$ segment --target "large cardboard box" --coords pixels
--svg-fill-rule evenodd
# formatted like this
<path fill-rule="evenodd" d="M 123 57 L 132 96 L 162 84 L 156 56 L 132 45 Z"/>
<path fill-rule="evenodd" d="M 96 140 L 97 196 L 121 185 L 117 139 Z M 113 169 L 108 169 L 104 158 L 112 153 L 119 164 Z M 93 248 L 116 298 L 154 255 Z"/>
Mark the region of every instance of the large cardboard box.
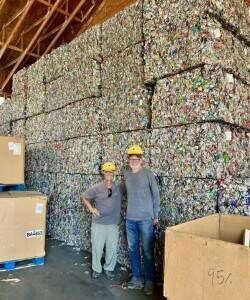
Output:
<path fill-rule="evenodd" d="M 165 249 L 165 264 L 164 295 L 169 300 L 250 300 L 250 248 L 243 245 L 244 228 L 250 228 L 250 217 L 226 215 L 213 215 L 172 227 L 168 228 L 166 232 Z"/>
<path fill-rule="evenodd" d="M 47 198 L 43 194 L 35 192 L 2 192 L 0 195 L 0 262 L 4 262 L 14 260 L 22 260 L 37 257 L 41 257 L 45 255 L 45 238 L 46 208 Z"/>
<path fill-rule="evenodd" d="M 0 136 L 0 184 L 24 184 L 24 164 L 25 150 L 24 139 L 18 137 Z"/>

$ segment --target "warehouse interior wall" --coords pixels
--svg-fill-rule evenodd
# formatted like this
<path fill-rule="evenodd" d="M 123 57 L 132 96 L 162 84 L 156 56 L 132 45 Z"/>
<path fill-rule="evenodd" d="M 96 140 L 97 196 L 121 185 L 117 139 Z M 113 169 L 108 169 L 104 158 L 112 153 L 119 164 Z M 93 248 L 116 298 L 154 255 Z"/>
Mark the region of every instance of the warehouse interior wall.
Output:
<path fill-rule="evenodd" d="M 16 74 L 13 80 L 13 91 L 11 99 L 0 106 L 0 135 L 9 134 L 26 137 L 26 182 L 27 188 L 43 192 L 49 197 L 47 224 L 47 234 L 66 243 L 90 251 L 90 215 L 81 205 L 79 197 L 84 190 L 101 179 L 99 168 L 101 163 L 107 159 L 116 161 L 118 168 L 117 180 L 126 168 L 126 148 L 133 143 L 138 143 L 145 148 L 145 165 L 157 173 L 161 194 L 161 204 L 160 221 L 156 249 L 158 268 L 162 267 L 164 229 L 169 226 L 218 212 L 240 214 L 249 214 L 249 179 L 249 151 L 250 37 L 246 3 L 242 0 L 232 1 L 215 0 L 211 1 L 161 1 L 146 0 L 138 1 L 102 24 L 94 27 L 83 33 L 69 44 L 63 45 Z M 124 213 L 126 205 L 125 200 L 120 230 L 119 263 L 128 264 L 127 248 L 124 223 Z"/>

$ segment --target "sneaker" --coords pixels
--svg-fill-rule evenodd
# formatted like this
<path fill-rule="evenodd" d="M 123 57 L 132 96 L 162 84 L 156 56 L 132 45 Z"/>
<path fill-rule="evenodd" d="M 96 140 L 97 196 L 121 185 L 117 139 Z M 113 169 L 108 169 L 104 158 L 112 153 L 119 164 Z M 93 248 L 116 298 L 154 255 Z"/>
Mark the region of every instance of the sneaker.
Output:
<path fill-rule="evenodd" d="M 133 277 L 132 278 L 128 283 L 127 286 L 128 289 L 139 289 L 139 290 L 143 288 L 143 284 L 142 279 Z"/>
<path fill-rule="evenodd" d="M 114 271 L 110 271 L 106 270 L 104 271 L 106 276 L 109 280 L 113 280 L 115 277 Z"/>
<path fill-rule="evenodd" d="M 151 281 L 146 281 L 144 288 L 144 293 L 147 295 L 152 295 L 153 293 L 154 287 L 154 283 Z"/>
<path fill-rule="evenodd" d="M 94 279 L 98 279 L 101 275 L 101 273 L 94 271 L 92 273 L 92 278 Z"/>

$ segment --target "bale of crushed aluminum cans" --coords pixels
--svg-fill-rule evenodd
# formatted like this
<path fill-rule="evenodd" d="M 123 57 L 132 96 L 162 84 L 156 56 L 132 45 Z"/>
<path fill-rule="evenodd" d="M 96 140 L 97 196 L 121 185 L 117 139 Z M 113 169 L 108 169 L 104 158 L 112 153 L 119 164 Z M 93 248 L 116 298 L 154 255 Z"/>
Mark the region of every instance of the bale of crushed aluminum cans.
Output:
<path fill-rule="evenodd" d="M 13 75 L 12 82 L 12 96 L 16 96 L 18 95 L 22 98 L 26 98 L 27 88 L 27 69 L 25 68 L 23 68 Z"/>
<path fill-rule="evenodd" d="M 141 87 L 137 87 L 132 89 L 130 93 L 127 93 L 126 97 L 120 94 L 116 96 L 106 97 L 104 99 L 105 103 L 103 116 L 101 120 L 101 128 L 104 133 L 112 133 L 125 131 L 130 130 L 147 129 L 150 125 L 150 106 L 151 92 L 147 88 Z"/>
<path fill-rule="evenodd" d="M 10 112 L 9 108 L 11 99 L 9 98 L 7 98 L 0 106 L 0 125 L 2 125 L 10 122 L 11 121 Z"/>
<path fill-rule="evenodd" d="M 156 129 L 152 131 L 151 144 L 151 161 L 153 169 L 158 173 L 173 177 L 200 177 L 219 178 L 224 175 L 229 174 L 236 176 L 245 177 L 249 176 L 249 132 L 239 128 L 217 123 L 206 123 L 202 124 L 193 124 L 185 126 Z"/>
<path fill-rule="evenodd" d="M 230 123 L 239 125 L 243 127 L 250 128 L 250 116 L 249 112 L 250 86 L 245 84 L 240 80 L 236 78 L 233 74 L 227 72 L 219 67 L 209 66 L 208 65 L 185 72 L 157 81 L 152 101 L 152 127 L 158 127 L 178 125 L 203 121 L 224 121 Z"/>
<path fill-rule="evenodd" d="M 145 14 L 144 31 L 146 39 L 145 46 L 145 80 L 149 82 L 162 77 L 180 72 L 181 71 L 204 63 L 216 65 L 220 65 L 241 78 L 246 82 L 250 84 L 249 65 L 250 61 L 249 48 L 246 44 L 235 37 L 233 33 L 224 29 L 222 25 L 213 17 L 203 12 L 201 1 L 189 2 L 183 0 L 181 1 L 163 1 L 152 6 L 145 6 Z M 155 18 L 151 17 L 155 12 Z"/>
<path fill-rule="evenodd" d="M 49 208 L 49 221 L 51 234 L 56 238 L 60 240 L 63 240 L 72 245 L 75 245 L 76 235 L 73 233 L 76 227 L 76 223 L 77 219 L 76 216 L 80 207 L 80 195 L 81 179 L 81 175 L 56 174 L 56 183 L 52 199 L 51 200 Z"/>
<path fill-rule="evenodd" d="M 11 124 L 11 134 L 12 136 L 16 136 L 25 138 L 26 136 L 26 120 L 24 119 L 19 119 L 21 120 L 13 121 Z"/>
<path fill-rule="evenodd" d="M 233 0 L 229 1 L 225 0 L 208 0 L 208 12 L 214 15 L 219 20 L 227 27 L 239 38 L 244 40 L 249 43 L 250 41 L 250 21 L 249 16 L 250 10 L 249 6 L 245 0 Z"/>
<path fill-rule="evenodd" d="M 146 0 L 143 4 L 145 26 L 146 30 L 146 34 L 153 31 L 162 32 L 174 32 L 177 26 L 182 26 L 184 37 L 185 35 L 184 30 L 187 30 L 184 25 L 189 25 L 190 21 L 194 20 L 198 16 L 209 14 L 213 16 L 220 21 L 223 26 L 234 33 L 237 36 L 249 42 L 250 40 L 249 6 L 247 5 L 247 1 L 243 0 L 234 0 L 230 1 L 224 0 L 180 0 L 176 1 L 172 0 L 159 1 L 151 0 Z"/>
<path fill-rule="evenodd" d="M 45 98 L 45 94 L 44 73 L 45 59 L 46 58 L 42 57 L 40 59 L 35 62 L 35 63 L 28 67 L 27 72 L 27 94 L 26 111 L 26 115 L 27 117 L 35 115 L 44 112 Z"/>
<path fill-rule="evenodd" d="M 11 123 L 7 123 L 0 125 L 0 136 L 5 136 L 9 135 L 11 131 L 10 124 Z"/>
<path fill-rule="evenodd" d="M 26 139 L 27 143 L 36 143 L 44 141 L 44 126 L 46 126 L 46 115 L 44 114 L 39 114 L 41 115 L 34 116 L 26 119 Z"/>
<path fill-rule="evenodd" d="M 27 171 L 50 172 L 72 173 L 95 174 L 99 174 L 99 170 L 101 162 L 101 136 L 90 136 L 55 142 L 47 142 L 32 144 L 28 144 L 26 148 L 26 167 Z"/>
<path fill-rule="evenodd" d="M 240 178 L 229 176 L 230 177 L 221 178 L 219 181 L 219 188 L 218 197 L 219 209 L 221 213 L 238 214 L 246 215 L 250 216 L 250 178 Z"/>
<path fill-rule="evenodd" d="M 103 135 L 102 146 L 102 160 L 105 161 L 109 160 L 114 161 L 117 165 L 117 173 L 122 174 L 128 168 L 127 161 L 128 156 L 127 155 L 127 151 L 129 147 L 134 144 L 139 144 L 144 150 L 144 162 L 145 166 L 150 166 L 150 132 L 143 130 L 138 131 L 124 132 L 121 133 Z"/>
<path fill-rule="evenodd" d="M 12 121 L 17 120 L 23 118 L 25 118 L 26 97 L 22 94 L 12 94 L 11 98 L 10 100 L 6 100 L 9 112 L 8 110 L 8 112 L 9 120 Z"/>
<path fill-rule="evenodd" d="M 13 75 L 12 92 L 11 98 L 6 100 L 4 104 L 8 113 L 6 117 L 8 121 L 11 121 L 23 118 L 25 118 L 26 101 L 27 97 L 27 69 L 23 68 Z"/>
<path fill-rule="evenodd" d="M 69 71 L 67 62 L 69 61 L 71 52 L 70 54 L 69 46 L 67 44 L 59 47 L 55 49 L 50 53 L 45 56 L 44 73 L 44 78 L 46 83 L 50 82 L 57 79 L 58 78 L 63 76 Z"/>
<path fill-rule="evenodd" d="M 108 20 L 102 24 L 102 53 L 103 57 L 107 57 L 125 49 L 126 48 L 143 41 L 143 36 L 142 27 L 143 23 L 142 8 L 142 0 L 136 2 L 127 8 L 126 8 L 117 14 L 112 18 Z"/>
<path fill-rule="evenodd" d="M 82 57 L 86 58 L 91 58 L 98 61 L 101 61 L 101 57 L 102 37 L 102 31 L 101 26 L 95 26 L 91 28 L 90 28 L 82 33 L 72 41 L 69 45 L 72 56 L 75 56 L 78 60 L 79 56 L 81 61 Z M 74 59 L 76 58 L 71 58 Z"/>
<path fill-rule="evenodd" d="M 144 85 L 143 70 L 143 56 L 142 58 L 143 48 L 141 43 L 130 47 L 119 53 L 109 57 L 103 62 L 102 67 L 102 88 L 103 96 L 115 96 L 120 93 L 124 95 L 125 99 L 127 92 L 130 92 L 133 88 Z"/>
<path fill-rule="evenodd" d="M 192 220 L 197 218 L 216 213 L 217 211 L 217 199 L 218 189 L 216 180 L 191 178 L 182 178 L 160 177 L 158 181 L 159 183 L 161 199 L 161 208 L 159 216 L 159 223 L 154 231 L 156 244 L 155 247 L 156 267 L 159 275 L 163 275 L 164 246 L 165 236 L 165 231 L 167 227 Z"/>
<path fill-rule="evenodd" d="M 44 130 L 45 140 L 54 141 L 67 139 L 75 137 L 91 135 L 98 135 L 100 132 L 100 123 L 103 114 L 102 101 L 96 98 L 89 98 L 69 105 L 61 109 L 53 111 L 47 114 L 46 119 Z"/>
<path fill-rule="evenodd" d="M 35 171 L 30 171 L 26 170 L 25 175 L 25 181 L 27 190 L 32 190 L 37 191 L 43 193 L 48 197 L 48 201 L 50 201 L 53 196 L 55 192 L 56 184 L 56 173 L 41 172 Z"/>
<path fill-rule="evenodd" d="M 148 127 L 150 116 L 150 101 L 152 92 L 144 85 L 143 76 L 143 70 L 142 45 L 140 44 L 128 48 L 122 52 L 108 58 L 102 63 L 102 88 L 103 98 L 105 102 L 105 108 L 103 122 L 103 132 L 115 132 L 139 129 L 144 129 Z"/>
<path fill-rule="evenodd" d="M 25 169 L 27 173 L 27 177 L 31 172 L 48 172 L 49 158 L 49 147 L 48 149 L 49 144 L 43 143 L 36 143 L 32 144 L 26 144 L 25 151 Z"/>
<path fill-rule="evenodd" d="M 164 231 L 166 227 L 171 226 L 188 221 L 211 214 L 216 213 L 218 191 L 217 180 L 211 179 L 183 178 L 160 177 L 159 183 L 161 199 L 161 209 L 159 217 L 160 221 L 159 227 Z"/>
<path fill-rule="evenodd" d="M 25 176 L 25 181 L 26 189 L 29 190 L 37 191 L 43 193 L 47 196 L 48 200 L 47 207 L 47 212 L 46 216 L 47 220 L 46 229 L 46 235 L 51 235 L 51 230 L 50 209 L 51 203 L 54 198 L 54 192 L 56 184 L 56 174 L 52 173 L 40 172 L 36 172 L 26 171 Z"/>
<path fill-rule="evenodd" d="M 100 60 L 101 46 L 101 30 L 99 26 L 98 26 L 86 31 L 69 44 L 63 45 L 57 48 L 50 53 L 45 56 L 44 72 L 45 78 L 45 82 L 48 83 L 61 77 L 65 76 L 69 72 L 74 69 L 75 65 L 80 64 L 87 58 L 89 59 Z"/>
<path fill-rule="evenodd" d="M 73 70 L 69 72 L 64 76 L 57 79 L 47 84 L 46 85 L 46 98 L 45 111 L 49 111 L 57 109 L 62 107 L 68 104 L 82 99 L 100 96 L 101 72 L 100 67 L 100 63 L 96 61 L 91 59 L 87 59 L 80 64 L 76 66 Z"/>

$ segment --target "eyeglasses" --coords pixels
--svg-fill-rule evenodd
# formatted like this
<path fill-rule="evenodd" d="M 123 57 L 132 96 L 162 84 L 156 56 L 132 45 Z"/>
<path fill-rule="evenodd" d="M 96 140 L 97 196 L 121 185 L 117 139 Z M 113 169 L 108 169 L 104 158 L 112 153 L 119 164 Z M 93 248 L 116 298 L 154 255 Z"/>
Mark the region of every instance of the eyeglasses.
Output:
<path fill-rule="evenodd" d="M 129 158 L 129 161 L 134 162 L 140 161 L 142 159 L 138 158 Z"/>
<path fill-rule="evenodd" d="M 110 188 L 108 188 L 108 197 L 111 197 L 112 195 L 112 189 Z"/>

